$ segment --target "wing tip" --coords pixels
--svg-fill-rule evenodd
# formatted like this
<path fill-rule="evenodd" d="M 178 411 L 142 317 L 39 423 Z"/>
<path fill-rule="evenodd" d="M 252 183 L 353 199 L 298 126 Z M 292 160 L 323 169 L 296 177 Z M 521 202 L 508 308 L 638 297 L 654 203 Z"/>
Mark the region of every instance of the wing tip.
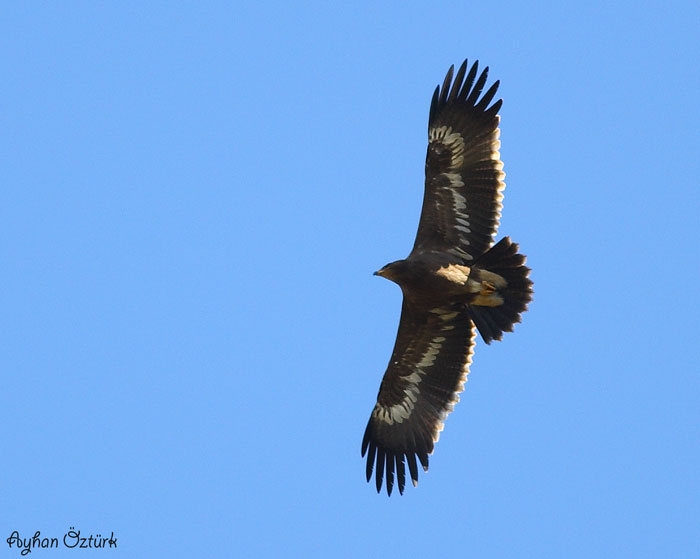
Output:
<path fill-rule="evenodd" d="M 467 107 L 475 109 L 477 114 L 481 114 L 486 118 L 493 118 L 498 112 L 502 105 L 502 99 L 499 99 L 489 106 L 495 95 L 500 85 L 500 80 L 496 80 L 482 97 L 483 88 L 488 80 L 489 66 L 485 67 L 478 76 L 479 60 L 475 60 L 469 68 L 468 59 L 465 59 L 455 74 L 454 69 L 454 64 L 450 66 L 443 81 L 442 86 L 438 85 L 433 94 L 429 115 L 429 127 L 433 122 L 441 110 L 450 105 L 462 104 Z"/>
<path fill-rule="evenodd" d="M 385 488 L 387 495 L 392 496 L 395 485 L 400 495 L 404 494 L 406 483 L 406 468 L 413 486 L 418 487 L 418 462 L 425 473 L 429 469 L 429 451 L 417 450 L 405 452 L 401 451 L 392 451 L 378 443 L 373 438 L 370 419 L 362 444 L 362 457 L 367 459 L 365 473 L 366 480 L 369 484 L 375 477 L 375 487 L 378 494 Z"/>

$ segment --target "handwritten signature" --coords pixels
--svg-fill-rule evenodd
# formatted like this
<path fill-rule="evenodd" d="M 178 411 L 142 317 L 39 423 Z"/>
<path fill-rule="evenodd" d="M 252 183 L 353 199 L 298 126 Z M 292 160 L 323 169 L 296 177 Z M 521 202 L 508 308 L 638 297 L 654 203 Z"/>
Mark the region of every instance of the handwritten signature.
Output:
<path fill-rule="evenodd" d="M 117 539 L 112 531 L 109 537 L 104 537 L 100 534 L 92 535 L 91 533 L 88 537 L 81 536 L 81 531 L 71 526 L 68 531 L 63 535 L 62 542 L 64 547 L 72 549 L 75 548 L 84 549 L 107 548 L 117 548 Z M 38 529 L 33 536 L 28 538 L 22 538 L 19 532 L 15 529 L 6 540 L 10 549 L 14 547 L 22 551 L 19 553 L 24 557 L 34 549 L 42 549 L 59 548 L 59 539 L 56 537 L 42 537 L 41 533 Z"/>

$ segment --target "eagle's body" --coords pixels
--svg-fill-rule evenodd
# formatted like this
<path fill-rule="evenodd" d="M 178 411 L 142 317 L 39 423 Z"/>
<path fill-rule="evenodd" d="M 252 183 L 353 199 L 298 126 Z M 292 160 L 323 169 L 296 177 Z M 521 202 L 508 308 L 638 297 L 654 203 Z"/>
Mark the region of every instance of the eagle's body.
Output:
<path fill-rule="evenodd" d="M 407 259 L 394 262 L 385 266 L 375 274 L 395 282 L 402 288 L 404 296 L 417 308 L 429 309 L 449 302 L 461 302 L 465 304 L 479 304 L 483 306 L 497 306 L 503 303 L 503 299 L 495 291 L 496 286 L 505 287 L 506 283 L 502 277 L 489 271 L 471 267 L 439 253 L 419 254 Z"/>
<path fill-rule="evenodd" d="M 436 89 L 430 108 L 429 133 L 424 201 L 415 244 L 409 257 L 386 265 L 375 274 L 396 282 L 402 289 L 403 303 L 396 343 L 363 439 L 362 455 L 367 454 L 367 478 L 369 482 L 376 464 L 376 487 L 379 492 L 385 478 L 387 491 L 391 495 L 395 475 L 401 494 L 404 490 L 406 465 L 415 486 L 418 478 L 417 459 L 425 470 L 445 419 L 458 400 L 468 373 L 477 329 L 487 343 L 511 330 L 531 299 L 532 285 L 524 258 L 508 237 L 492 245 L 500 217 L 504 174 L 499 156 L 498 128 L 500 100 L 489 107 L 498 87 L 498 81 L 479 99 L 487 78 L 488 67 L 476 80 L 477 62 L 468 70 L 466 60 L 452 82 L 453 68 L 449 70 L 442 87 Z"/>

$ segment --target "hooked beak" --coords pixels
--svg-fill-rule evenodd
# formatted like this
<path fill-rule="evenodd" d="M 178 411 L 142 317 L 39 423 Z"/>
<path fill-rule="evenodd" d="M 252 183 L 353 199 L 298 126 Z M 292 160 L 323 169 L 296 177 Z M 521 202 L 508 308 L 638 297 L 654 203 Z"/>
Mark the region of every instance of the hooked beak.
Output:
<path fill-rule="evenodd" d="M 374 272 L 373 276 L 379 276 L 388 279 L 390 279 L 388 273 L 388 266 L 385 266 L 380 269 Z"/>

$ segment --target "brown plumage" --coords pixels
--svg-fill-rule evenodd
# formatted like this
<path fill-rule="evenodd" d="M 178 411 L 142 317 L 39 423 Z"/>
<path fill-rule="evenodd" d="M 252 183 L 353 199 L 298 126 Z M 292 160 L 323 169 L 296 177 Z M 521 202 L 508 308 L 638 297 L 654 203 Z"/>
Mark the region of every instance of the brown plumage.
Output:
<path fill-rule="evenodd" d="M 500 82 L 496 82 L 482 95 L 488 73 L 488 67 L 477 77 L 478 61 L 467 70 L 466 60 L 453 77 L 454 67 L 450 68 L 441 87 L 436 88 L 430 107 L 424 200 L 414 248 L 406 259 L 390 263 L 375 273 L 396 283 L 402 288 L 403 304 L 395 346 L 362 442 L 362 456 L 367 455 L 366 475 L 369 482 L 374 471 L 378 493 L 386 480 L 386 491 L 390 496 L 396 479 L 400 494 L 404 491 L 407 467 L 413 484 L 418 485 L 418 462 L 426 472 L 428 461 L 446 418 L 458 400 L 468 375 L 477 329 L 486 343 L 501 339 L 503 332 L 511 331 L 531 300 L 532 286 L 524 257 L 518 253 L 518 246 L 507 237 L 493 245 L 501 214 L 504 179 L 499 153 L 499 100 L 490 105 Z"/>

